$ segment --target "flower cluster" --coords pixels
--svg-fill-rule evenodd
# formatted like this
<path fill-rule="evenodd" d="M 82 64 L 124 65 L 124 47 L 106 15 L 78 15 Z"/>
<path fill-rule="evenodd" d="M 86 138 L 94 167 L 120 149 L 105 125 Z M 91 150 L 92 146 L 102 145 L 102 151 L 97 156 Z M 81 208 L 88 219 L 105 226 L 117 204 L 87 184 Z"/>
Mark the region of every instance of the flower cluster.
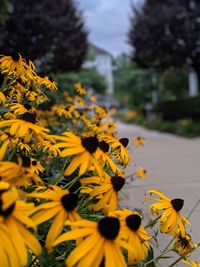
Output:
<path fill-rule="evenodd" d="M 124 169 L 131 161 L 128 150 L 129 138 L 117 138 L 116 126 L 111 117 L 111 112 L 98 105 L 96 97 L 89 92 L 79 83 L 74 84 L 74 95 L 66 90 L 60 102 L 55 96 L 54 101 L 50 100 L 58 87 L 51 77 L 37 75 L 35 65 L 30 61 L 23 59 L 21 55 L 17 53 L 10 56 L 0 55 L 0 81 L 1 85 L 0 96 L 0 227 L 1 234 L 0 248 L 0 261 L 2 266 L 9 267 L 46 266 L 50 261 L 52 267 L 65 262 L 68 267 L 78 266 L 83 267 L 123 267 L 150 263 L 154 259 L 149 259 L 153 249 L 152 234 L 148 233 L 149 224 L 145 225 L 140 211 L 119 208 L 119 192 L 127 182 L 128 178 L 124 173 Z M 151 211 L 158 216 L 155 221 L 160 221 L 160 232 L 173 235 L 174 251 L 180 255 L 185 257 L 198 247 L 185 230 L 185 224 L 190 224 L 187 219 L 179 213 L 183 205 L 183 200 L 179 199 L 171 200 L 158 190 L 150 190 L 149 194 L 157 194 L 156 202 L 150 206 Z M 137 177 L 144 179 L 148 178 L 146 170 L 140 166 L 135 172 Z M 135 137 L 132 141 L 136 147 L 144 145 L 145 139 L 141 137 Z M 199 266 L 194 262 L 185 262 L 191 266 Z"/>

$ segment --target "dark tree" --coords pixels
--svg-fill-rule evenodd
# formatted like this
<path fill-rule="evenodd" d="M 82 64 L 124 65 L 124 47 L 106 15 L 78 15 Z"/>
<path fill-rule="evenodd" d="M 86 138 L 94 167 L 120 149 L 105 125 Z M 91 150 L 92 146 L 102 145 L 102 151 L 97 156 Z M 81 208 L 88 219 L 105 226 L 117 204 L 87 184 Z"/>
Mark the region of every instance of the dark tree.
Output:
<path fill-rule="evenodd" d="M 0 47 L 1 53 L 9 54 L 15 52 L 19 52 L 25 57 L 29 58 L 40 64 L 46 71 L 66 71 L 79 69 L 84 59 L 87 48 L 87 33 L 84 27 L 84 25 L 81 12 L 77 10 L 73 0 L 56 0 L 52 1 L 48 0 L 10 0 L 10 5 L 9 12 L 4 22 L 0 28 L 1 32 L 0 39 Z"/>
<path fill-rule="evenodd" d="M 142 66 L 145 67 L 153 66 L 162 70 L 172 66 L 178 67 L 183 66 L 191 66 L 197 73 L 200 78 L 200 0 L 146 0 L 140 10 L 133 8 L 134 13 L 131 20 L 131 29 L 129 33 L 129 40 L 134 49 L 133 56 L 134 60 Z"/>

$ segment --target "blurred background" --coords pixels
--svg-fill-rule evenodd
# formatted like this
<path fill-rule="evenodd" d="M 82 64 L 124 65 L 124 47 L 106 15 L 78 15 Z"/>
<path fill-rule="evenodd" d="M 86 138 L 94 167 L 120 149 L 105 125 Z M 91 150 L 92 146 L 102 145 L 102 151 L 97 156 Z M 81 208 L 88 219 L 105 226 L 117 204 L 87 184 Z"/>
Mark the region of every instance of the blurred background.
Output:
<path fill-rule="evenodd" d="M 17 52 L 34 61 L 41 75 L 49 74 L 58 82 L 61 90 L 71 89 L 75 82 L 79 81 L 85 86 L 95 91 L 101 104 L 107 108 L 114 107 L 119 110 L 117 117 L 124 121 L 142 125 L 146 127 L 190 137 L 194 137 L 200 135 L 200 103 L 199 90 L 200 68 L 200 2 L 196 0 L 131 0 L 109 0 L 96 1 L 92 0 L 56 0 L 52 1 L 46 0 L 0 0 L 0 52 L 7 55 Z"/>

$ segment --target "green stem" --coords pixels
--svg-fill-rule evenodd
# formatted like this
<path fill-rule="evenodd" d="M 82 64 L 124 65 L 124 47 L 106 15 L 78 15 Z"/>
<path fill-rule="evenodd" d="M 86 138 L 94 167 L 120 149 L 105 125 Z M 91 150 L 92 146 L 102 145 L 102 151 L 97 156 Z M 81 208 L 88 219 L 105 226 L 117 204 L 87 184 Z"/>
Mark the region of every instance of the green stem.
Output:
<path fill-rule="evenodd" d="M 11 161 L 13 157 L 16 153 L 18 146 L 21 141 L 21 138 L 19 138 L 11 154 L 9 155 L 8 160 L 9 161 Z"/>
<path fill-rule="evenodd" d="M 155 225 L 155 224 L 161 217 L 161 215 L 159 216 L 154 220 L 145 226 L 145 229 L 153 225 Z"/>
<path fill-rule="evenodd" d="M 29 266 L 30 267 L 34 266 L 33 265 L 37 260 L 37 258 L 33 259 Z"/>
<path fill-rule="evenodd" d="M 72 181 L 68 183 L 66 188 L 69 189 L 80 179 L 80 176 L 77 176 L 77 177 L 72 180 Z"/>
<path fill-rule="evenodd" d="M 187 219 L 189 219 L 197 207 L 200 203 L 200 198 L 195 204 L 190 212 L 187 217 Z"/>
<path fill-rule="evenodd" d="M 169 243 L 168 244 L 163 251 L 163 252 L 169 248 L 169 247 L 173 242 L 175 238 L 173 237 Z"/>
<path fill-rule="evenodd" d="M 58 183 L 63 176 L 66 164 L 67 164 L 68 160 L 68 158 L 65 159 L 67 160 L 65 160 L 61 171 L 57 177 L 50 183 L 53 184 L 53 185 Z"/>
<path fill-rule="evenodd" d="M 147 265 L 158 260 L 164 255 L 171 251 L 172 250 L 168 250 L 162 253 L 162 254 L 155 258 L 145 263 L 145 266 L 149 266 Z"/>
<path fill-rule="evenodd" d="M 172 263 L 169 267 L 171 267 L 176 266 L 174 265 L 180 261 L 180 260 L 184 259 L 184 256 L 180 256 L 179 258 Z M 197 246 L 193 251 L 197 249 L 200 245 L 200 243 L 198 243 Z"/>
<path fill-rule="evenodd" d="M 182 256 L 180 257 L 172 263 L 169 267 L 172 267 L 182 259 L 185 257 Z"/>

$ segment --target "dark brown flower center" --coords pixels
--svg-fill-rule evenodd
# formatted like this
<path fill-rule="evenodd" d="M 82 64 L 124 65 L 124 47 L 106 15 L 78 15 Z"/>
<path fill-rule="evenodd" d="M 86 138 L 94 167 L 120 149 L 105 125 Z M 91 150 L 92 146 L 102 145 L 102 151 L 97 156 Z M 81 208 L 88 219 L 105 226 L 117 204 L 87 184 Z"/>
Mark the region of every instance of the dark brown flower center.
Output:
<path fill-rule="evenodd" d="M 34 124 L 36 123 L 36 114 L 34 113 L 27 112 L 25 113 L 19 118 L 25 121 L 30 122 Z"/>
<path fill-rule="evenodd" d="M 104 256 L 99 266 L 100 267 L 105 267 L 105 258 Z"/>
<path fill-rule="evenodd" d="M 109 240 L 114 240 L 117 236 L 119 232 L 120 228 L 120 223 L 118 218 L 112 217 L 105 217 L 100 220 L 98 224 L 98 230 L 101 235 L 105 238 Z"/>
<path fill-rule="evenodd" d="M 21 155 L 22 162 L 22 166 L 25 167 L 30 167 L 31 165 L 31 159 L 28 157 L 23 155 L 22 157 Z"/>
<path fill-rule="evenodd" d="M 13 60 L 13 61 L 17 61 L 21 58 L 20 57 L 18 53 L 13 53 L 11 56 Z"/>
<path fill-rule="evenodd" d="M 127 147 L 128 143 L 129 143 L 129 139 L 127 138 L 122 138 L 118 140 L 120 141 L 119 142 L 125 147 Z"/>
<path fill-rule="evenodd" d="M 49 76 L 49 81 L 53 82 L 54 81 L 52 77 L 53 76 Z"/>
<path fill-rule="evenodd" d="M 184 237 L 180 237 L 179 241 L 178 241 L 180 244 L 184 249 L 188 247 L 190 245 L 189 241 L 185 238 Z"/>
<path fill-rule="evenodd" d="M 65 107 L 65 111 L 70 111 L 70 106 L 66 106 L 68 107 Z"/>
<path fill-rule="evenodd" d="M 103 140 L 104 141 L 100 141 L 99 144 L 99 148 L 105 153 L 107 153 L 109 150 L 109 144 L 107 143 Z"/>
<path fill-rule="evenodd" d="M 170 201 L 172 202 L 171 203 L 175 211 L 179 212 L 183 207 L 184 203 L 184 200 L 180 199 L 174 199 Z"/>
<path fill-rule="evenodd" d="M 25 106 L 24 107 L 28 110 L 32 109 L 31 108 L 31 106 L 27 103 L 23 105 Z"/>
<path fill-rule="evenodd" d="M 96 150 L 98 146 L 99 142 L 97 138 L 98 137 L 93 136 L 95 137 L 90 137 L 84 138 L 81 140 L 83 147 L 90 153 L 94 153 Z"/>
<path fill-rule="evenodd" d="M 3 202 L 1 198 L 0 201 L 0 215 L 4 216 L 5 217 L 11 214 L 13 211 L 15 207 L 15 202 L 8 207 L 8 208 L 4 210 L 2 209 L 3 205 Z M 2 195 L 8 190 L 0 190 L 0 197 L 2 197 Z"/>
<path fill-rule="evenodd" d="M 35 160 L 33 160 L 32 163 L 33 166 L 36 166 L 37 165 L 37 161 Z"/>
<path fill-rule="evenodd" d="M 15 203 L 14 202 L 11 206 L 4 210 L 2 210 L 2 203 L 0 199 L 0 214 L 5 217 L 10 215 L 13 211 L 15 207 Z"/>
<path fill-rule="evenodd" d="M 123 187 L 125 183 L 125 179 L 123 177 L 119 176 L 114 176 L 112 177 L 111 178 L 111 182 L 115 191 L 120 191 L 122 187 Z"/>
<path fill-rule="evenodd" d="M 129 229 L 131 229 L 133 231 L 137 231 L 139 228 L 141 224 L 141 217 L 137 214 L 132 214 L 126 217 L 126 223 Z"/>
<path fill-rule="evenodd" d="M 67 212 L 73 211 L 77 204 L 78 200 L 78 195 L 73 193 L 68 193 L 70 194 L 67 194 L 63 196 L 62 195 L 61 202 L 64 208 Z"/>

